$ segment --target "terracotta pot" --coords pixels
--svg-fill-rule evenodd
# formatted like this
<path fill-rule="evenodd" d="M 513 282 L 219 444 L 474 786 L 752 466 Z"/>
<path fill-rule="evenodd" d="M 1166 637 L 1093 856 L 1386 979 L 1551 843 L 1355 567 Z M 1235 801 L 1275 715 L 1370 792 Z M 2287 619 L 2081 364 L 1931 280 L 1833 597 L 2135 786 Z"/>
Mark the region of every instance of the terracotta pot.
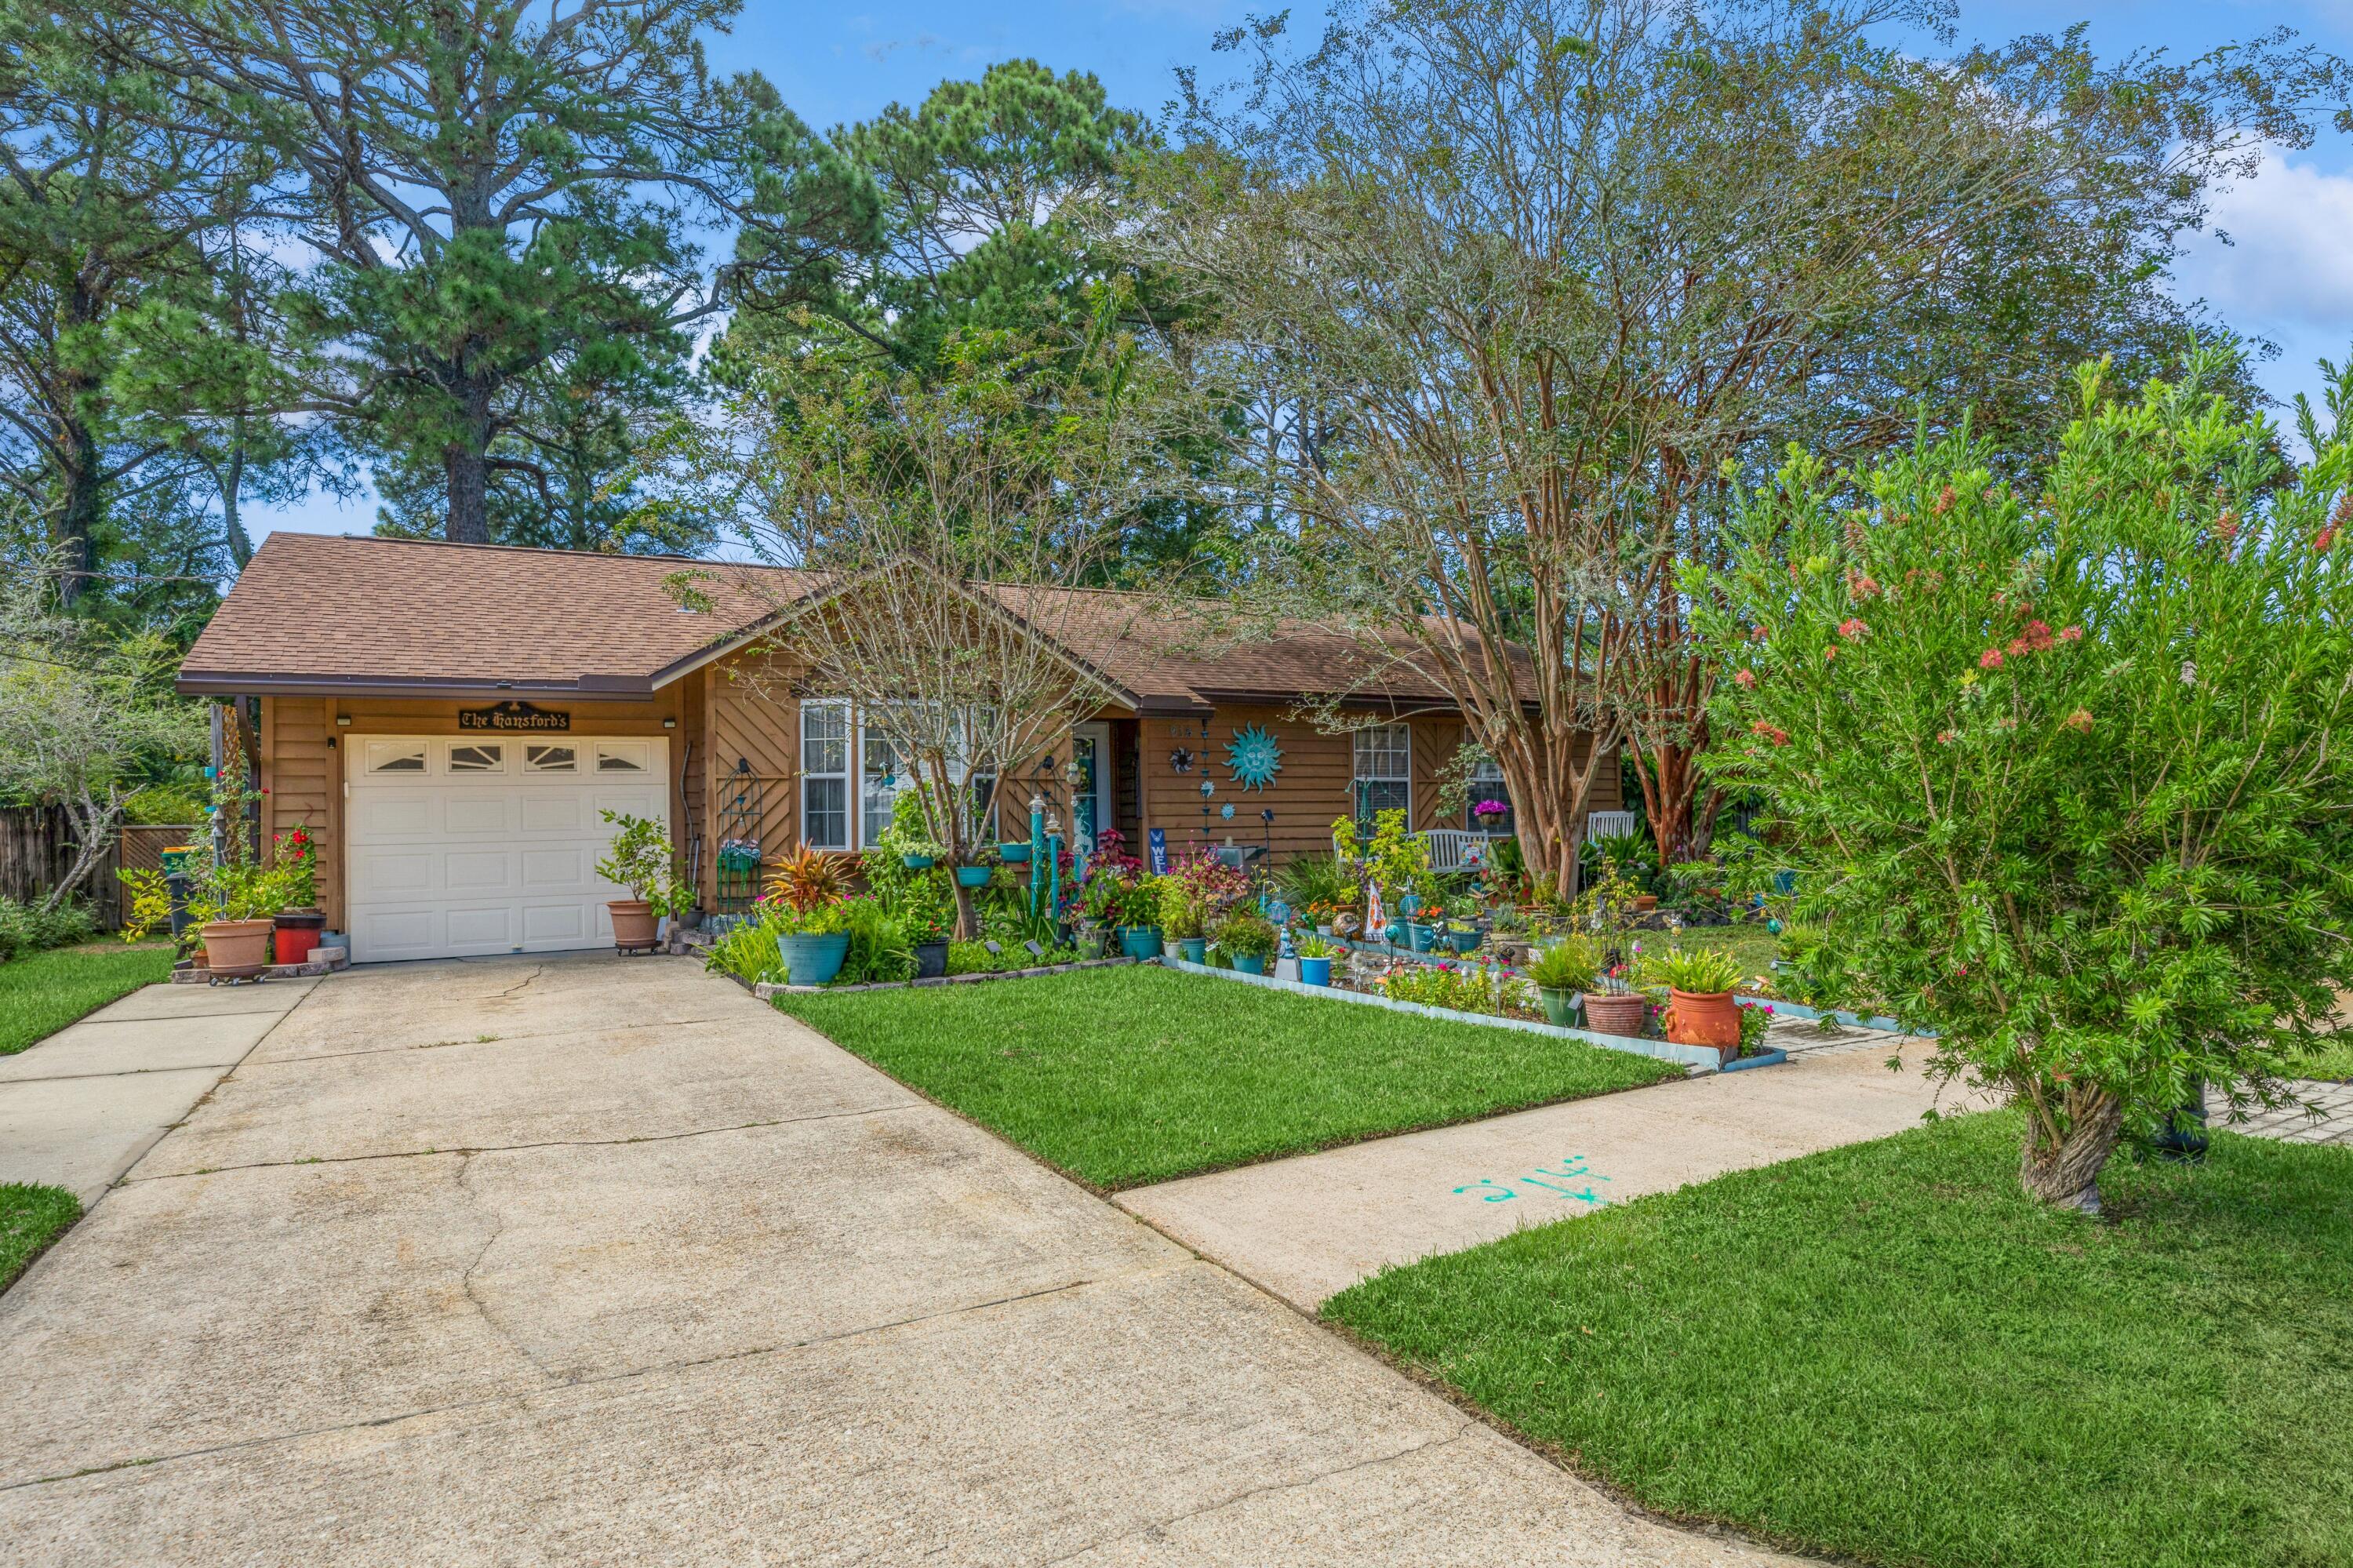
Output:
<path fill-rule="evenodd" d="M 1648 999 L 1639 993 L 1619 994 L 1587 993 L 1583 999 L 1588 1029 L 1595 1033 L 1636 1037 L 1642 1033 Z"/>
<path fill-rule="evenodd" d="M 1737 1054 L 1740 1045 L 1741 1025 L 1739 1010 L 1733 992 L 1693 993 L 1671 989 L 1671 1009 L 1666 1017 L 1667 1039 L 1676 1044 L 1715 1047 L 1727 1057 Z"/>
<path fill-rule="evenodd" d="M 255 971 L 270 966 L 274 920 L 267 919 L 207 922 L 200 928 L 209 968 L 216 972 Z"/>
<path fill-rule="evenodd" d="M 649 948 L 655 945 L 658 923 L 649 900 L 616 900 L 607 903 L 617 948 Z"/>
<path fill-rule="evenodd" d="M 1636 911 L 1645 913 L 1654 911 L 1659 902 L 1659 898 L 1657 895 L 1645 894 L 1637 895 L 1633 901 Z"/>

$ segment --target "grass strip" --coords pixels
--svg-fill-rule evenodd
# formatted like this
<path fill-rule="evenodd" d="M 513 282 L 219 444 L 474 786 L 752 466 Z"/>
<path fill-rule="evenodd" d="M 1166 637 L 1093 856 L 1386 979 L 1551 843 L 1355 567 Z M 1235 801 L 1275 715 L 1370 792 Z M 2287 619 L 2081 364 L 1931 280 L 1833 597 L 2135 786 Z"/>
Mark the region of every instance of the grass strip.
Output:
<path fill-rule="evenodd" d="M 128 992 L 169 978 L 174 954 L 168 944 L 132 946 L 114 942 L 47 949 L 0 964 L 0 1055 L 16 1054 Z"/>
<path fill-rule="evenodd" d="M 1112 1191 L 1394 1133 L 1660 1082 L 1682 1075 L 1679 1065 L 1546 1036 L 1348 1005 L 1144 966 L 1084 970 L 995 984 L 776 998 L 775 1004 L 890 1074 L 1100 1188 Z"/>
<path fill-rule="evenodd" d="M 82 1207 L 73 1192 L 58 1187 L 26 1183 L 0 1183 L 0 1291 L 5 1290 L 46 1247 L 80 1217 Z"/>

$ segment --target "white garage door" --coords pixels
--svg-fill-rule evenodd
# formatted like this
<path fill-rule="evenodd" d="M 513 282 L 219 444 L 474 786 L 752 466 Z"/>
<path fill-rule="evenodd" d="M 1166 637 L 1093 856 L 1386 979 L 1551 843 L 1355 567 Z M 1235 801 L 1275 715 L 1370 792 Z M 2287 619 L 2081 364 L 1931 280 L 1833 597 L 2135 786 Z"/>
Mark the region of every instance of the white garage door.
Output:
<path fill-rule="evenodd" d="M 613 938 L 606 901 L 628 895 L 600 879 L 593 869 L 614 832 L 599 815 L 607 809 L 668 823 L 667 745 L 660 738 L 398 736 L 346 736 L 345 863 L 348 872 L 347 916 L 355 962 L 559 950 L 608 945 Z"/>

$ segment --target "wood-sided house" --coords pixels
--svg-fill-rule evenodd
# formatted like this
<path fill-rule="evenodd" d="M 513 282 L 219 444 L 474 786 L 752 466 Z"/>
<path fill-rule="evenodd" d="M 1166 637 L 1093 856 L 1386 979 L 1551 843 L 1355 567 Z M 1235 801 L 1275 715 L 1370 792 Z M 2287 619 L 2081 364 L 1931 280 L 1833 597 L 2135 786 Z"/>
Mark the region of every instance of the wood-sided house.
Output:
<path fill-rule="evenodd" d="M 182 665 L 180 691 L 230 700 L 250 731 L 269 834 L 305 824 L 320 842 L 320 897 L 332 926 L 350 931 L 354 961 L 556 950 L 609 944 L 604 902 L 618 895 L 592 870 L 610 834 L 598 815 L 607 809 L 664 820 L 709 908 L 747 896 L 754 878 L 720 875 L 723 842 L 732 867 L 807 845 L 856 852 L 888 823 L 892 795 L 890 748 L 847 701 L 753 668 L 773 659 L 760 630 L 806 579 L 776 570 L 758 595 L 731 587 L 727 573 L 702 585 L 708 608 L 681 609 L 668 581 L 692 563 L 659 558 L 279 533 L 267 539 Z M 1332 635 L 1293 633 L 1211 654 L 1193 653 L 1140 595 L 1063 588 L 1088 598 L 1055 621 L 1067 652 L 1096 674 L 1105 699 L 1062 748 L 997 788 L 1021 812 L 1009 830 L 1026 836 L 1027 800 L 1044 792 L 1068 823 L 1114 826 L 1141 854 L 1156 832 L 1172 853 L 1205 842 L 1261 843 L 1279 857 L 1325 849 L 1335 817 L 1400 807 L 1416 829 L 1470 825 L 1439 813 L 1440 771 L 1458 752 L 1463 726 L 1440 689 L 1396 673 L 1345 703 L 1359 729 L 1332 734 L 1301 716 L 1304 704 L 1347 691 L 1352 649 Z M 1272 737 L 1282 767 L 1262 789 L 1236 784 L 1227 748 L 1252 727 Z M 1594 810 L 1618 808 L 1615 769 L 1605 769 Z"/>

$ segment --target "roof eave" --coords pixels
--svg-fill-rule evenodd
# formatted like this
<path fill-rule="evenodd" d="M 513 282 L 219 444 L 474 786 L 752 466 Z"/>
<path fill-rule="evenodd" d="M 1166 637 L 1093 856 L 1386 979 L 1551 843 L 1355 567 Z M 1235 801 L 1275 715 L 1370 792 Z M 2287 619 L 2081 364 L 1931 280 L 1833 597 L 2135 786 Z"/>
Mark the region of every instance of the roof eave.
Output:
<path fill-rule="evenodd" d="M 602 701 L 639 702 L 651 701 L 657 683 L 646 675 L 584 675 L 571 682 L 485 679 L 435 679 L 396 676 L 371 677 L 302 675 L 284 673 L 184 670 L 174 682 L 174 690 L 186 696 L 298 695 L 430 698 L 450 698 L 474 695 L 557 696 Z"/>

